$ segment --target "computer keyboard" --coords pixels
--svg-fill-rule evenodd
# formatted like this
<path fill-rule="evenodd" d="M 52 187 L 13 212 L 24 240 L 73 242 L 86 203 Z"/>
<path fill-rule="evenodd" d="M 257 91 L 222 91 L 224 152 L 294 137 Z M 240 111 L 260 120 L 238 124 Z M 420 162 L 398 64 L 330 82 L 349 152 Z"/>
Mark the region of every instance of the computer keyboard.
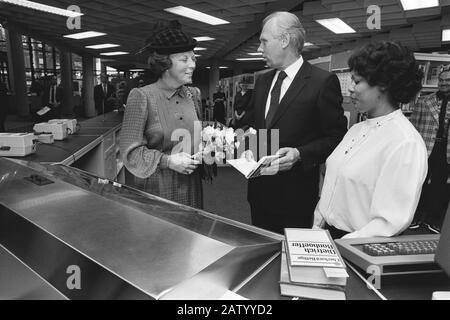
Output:
<path fill-rule="evenodd" d="M 369 274 L 372 267 L 377 265 L 380 275 L 409 274 L 414 273 L 436 272 L 441 270 L 434 261 L 434 256 L 439 240 L 439 234 L 426 234 L 422 235 L 411 235 L 392 237 L 359 238 L 349 239 L 339 239 L 335 240 L 337 247 L 344 259 L 345 259 Z"/>
<path fill-rule="evenodd" d="M 383 256 L 406 255 L 429 254 L 435 254 L 438 243 L 438 240 L 420 240 L 418 241 L 405 241 L 397 242 L 377 243 L 363 244 L 362 247 L 363 252 L 371 256 Z"/>

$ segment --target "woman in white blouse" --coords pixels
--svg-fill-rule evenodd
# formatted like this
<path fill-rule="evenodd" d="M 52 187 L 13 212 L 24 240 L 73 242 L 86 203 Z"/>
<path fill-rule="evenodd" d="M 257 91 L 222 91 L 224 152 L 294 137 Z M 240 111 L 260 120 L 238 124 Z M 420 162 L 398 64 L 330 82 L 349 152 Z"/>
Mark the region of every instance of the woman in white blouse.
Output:
<path fill-rule="evenodd" d="M 399 108 L 401 103 L 406 103 L 412 100 L 421 88 L 422 75 L 416 66 L 413 53 L 405 47 L 393 42 L 375 42 L 367 45 L 352 55 L 348 62 L 352 75 L 351 98 L 358 112 L 367 113 L 368 119 L 352 126 L 341 142 L 326 161 L 326 173 L 320 200 L 315 210 L 314 226 L 328 229 L 333 238 L 339 238 L 385 236 L 393 236 L 400 233 L 408 227 L 412 220 L 419 200 L 422 185 L 427 174 L 427 153 L 425 145 L 420 135 Z"/>

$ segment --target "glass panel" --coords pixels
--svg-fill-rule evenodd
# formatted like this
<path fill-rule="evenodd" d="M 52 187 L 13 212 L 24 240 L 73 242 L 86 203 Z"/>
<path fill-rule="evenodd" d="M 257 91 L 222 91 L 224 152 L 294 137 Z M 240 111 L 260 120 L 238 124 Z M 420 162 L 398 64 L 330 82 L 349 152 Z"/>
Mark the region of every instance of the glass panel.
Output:
<path fill-rule="evenodd" d="M 82 57 L 78 55 L 73 53 L 72 56 L 72 69 L 75 70 L 82 70 Z"/>
<path fill-rule="evenodd" d="M 30 56 L 29 51 L 28 49 L 24 49 L 24 56 L 25 68 L 30 68 Z"/>

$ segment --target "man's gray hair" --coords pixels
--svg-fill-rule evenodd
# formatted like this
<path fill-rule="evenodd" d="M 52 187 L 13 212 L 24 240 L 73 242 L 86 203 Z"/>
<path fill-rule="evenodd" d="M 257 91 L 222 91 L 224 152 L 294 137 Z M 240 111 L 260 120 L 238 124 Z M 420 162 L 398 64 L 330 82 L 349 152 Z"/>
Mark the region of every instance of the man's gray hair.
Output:
<path fill-rule="evenodd" d="M 274 19 L 276 24 L 278 28 L 278 36 L 282 35 L 283 33 L 287 33 L 290 38 L 290 42 L 297 51 L 299 55 L 304 47 L 306 33 L 299 19 L 296 15 L 289 12 L 283 11 L 279 11 L 271 14 L 264 19 L 262 25 L 264 26 L 269 20 Z"/>

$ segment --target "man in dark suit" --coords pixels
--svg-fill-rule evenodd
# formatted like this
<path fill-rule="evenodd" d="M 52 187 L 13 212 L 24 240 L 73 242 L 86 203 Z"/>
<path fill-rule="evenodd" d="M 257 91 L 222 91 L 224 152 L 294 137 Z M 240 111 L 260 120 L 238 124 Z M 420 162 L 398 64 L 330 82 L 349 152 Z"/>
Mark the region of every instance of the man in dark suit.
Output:
<path fill-rule="evenodd" d="M 45 79 L 44 84 L 42 88 L 41 105 L 41 109 L 33 111 L 33 117 L 35 121 L 42 122 L 48 121 L 48 120 L 61 117 L 61 105 L 63 97 L 63 92 L 62 87 L 57 85 L 57 80 L 56 76 L 50 76 Z M 47 112 L 44 108 L 47 107 Z"/>
<path fill-rule="evenodd" d="M 263 27 L 260 37 L 260 46 L 258 51 L 262 52 L 268 66 L 274 69 L 259 76 L 256 81 L 246 121 L 259 131 L 259 156 L 263 156 L 260 145 L 267 144 L 267 148 L 274 142 L 262 141 L 261 129 L 279 130 L 279 150 L 269 150 L 268 155 L 276 152 L 281 157 L 273 161 L 270 166 L 260 172 L 265 175 L 248 181 L 248 199 L 251 208 L 252 224 L 282 234 L 285 227 L 312 227 L 314 210 L 318 200 L 319 184 L 319 165 L 324 162 L 346 133 L 346 119 L 343 113 L 341 88 L 337 76 L 313 66 L 302 59 L 301 52 L 304 44 L 305 32 L 297 16 L 287 12 L 277 12 L 268 16 L 263 22 Z M 271 133 L 267 131 L 267 136 L 271 138 Z"/>
<path fill-rule="evenodd" d="M 109 112 L 114 110 L 115 104 L 115 87 L 111 85 L 108 81 L 107 75 L 103 74 L 101 76 L 101 84 L 94 86 L 94 95 L 95 107 L 98 115 Z"/>

